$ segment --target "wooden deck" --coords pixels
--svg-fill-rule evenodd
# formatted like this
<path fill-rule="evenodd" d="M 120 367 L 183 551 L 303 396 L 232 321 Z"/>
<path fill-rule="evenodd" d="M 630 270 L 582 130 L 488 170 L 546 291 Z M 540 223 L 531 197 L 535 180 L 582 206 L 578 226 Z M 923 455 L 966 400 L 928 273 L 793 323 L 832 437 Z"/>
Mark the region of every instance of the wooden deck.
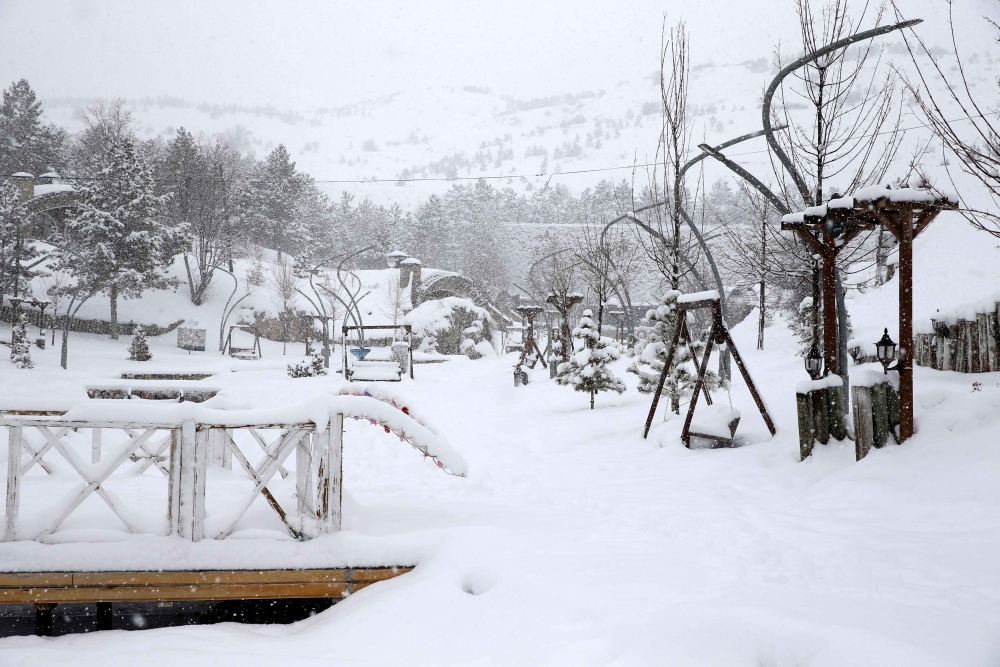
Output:
<path fill-rule="evenodd" d="M 343 598 L 371 584 L 390 579 L 413 570 L 412 566 L 396 567 L 276 570 L 139 571 L 135 572 L 64 572 L 0 573 L 0 604 L 48 604 L 100 602 L 151 602 L 250 599 L 310 598 Z"/>

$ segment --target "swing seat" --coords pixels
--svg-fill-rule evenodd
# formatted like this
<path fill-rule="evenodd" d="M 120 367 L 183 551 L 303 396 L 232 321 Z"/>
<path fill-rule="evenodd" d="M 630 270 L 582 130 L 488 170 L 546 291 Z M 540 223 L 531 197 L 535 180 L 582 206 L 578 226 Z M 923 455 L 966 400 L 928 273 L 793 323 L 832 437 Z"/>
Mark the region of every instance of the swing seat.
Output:
<path fill-rule="evenodd" d="M 698 438 L 702 448 L 710 448 L 731 447 L 741 417 L 740 412 L 726 405 L 715 404 L 706 407 L 695 413 L 689 428 L 687 435 L 689 447 L 691 438 Z"/>

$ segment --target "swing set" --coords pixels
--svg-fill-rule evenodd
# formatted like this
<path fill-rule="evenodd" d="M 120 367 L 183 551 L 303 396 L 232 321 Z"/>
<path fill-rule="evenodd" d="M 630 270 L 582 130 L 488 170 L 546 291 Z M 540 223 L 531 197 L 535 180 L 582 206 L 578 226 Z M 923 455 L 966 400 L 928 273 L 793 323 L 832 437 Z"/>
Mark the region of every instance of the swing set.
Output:
<path fill-rule="evenodd" d="M 686 447 L 690 449 L 692 437 L 711 442 L 713 447 L 731 447 L 740 416 L 737 411 L 719 406 L 702 420 L 695 421 L 695 410 L 700 392 L 704 393 L 707 405 L 712 406 L 711 396 L 705 387 L 705 379 L 712 350 L 714 345 L 725 345 L 731 353 L 746 383 L 760 413 L 772 436 L 776 434 L 776 429 L 763 401 L 732 339 L 723 319 L 720 296 L 716 290 L 679 296 L 677 303 L 677 324 L 658 383 L 646 421 L 643 438 L 647 437 L 653 422 L 659 399 L 679 345 L 683 343 L 687 345 L 698 372 L 696 383 L 688 408 L 681 436 Z M 699 364 L 687 323 L 687 311 L 711 308 L 712 323 L 704 353 Z"/>

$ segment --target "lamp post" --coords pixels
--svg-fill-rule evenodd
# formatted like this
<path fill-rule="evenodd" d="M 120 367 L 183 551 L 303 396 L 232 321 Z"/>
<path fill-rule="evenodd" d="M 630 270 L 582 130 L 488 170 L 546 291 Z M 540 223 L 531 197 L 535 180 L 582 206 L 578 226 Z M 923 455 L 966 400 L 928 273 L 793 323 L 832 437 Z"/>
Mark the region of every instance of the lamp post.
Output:
<path fill-rule="evenodd" d="M 894 360 L 896 351 L 896 344 L 888 335 L 887 327 L 882 337 L 876 344 L 876 354 L 878 361 L 882 364 L 884 372 L 887 376 L 888 365 Z"/>
<path fill-rule="evenodd" d="M 813 343 L 804 361 L 805 368 L 807 372 L 813 380 L 819 379 L 822 371 L 823 363 L 823 359 L 819 352 L 815 343 Z"/>

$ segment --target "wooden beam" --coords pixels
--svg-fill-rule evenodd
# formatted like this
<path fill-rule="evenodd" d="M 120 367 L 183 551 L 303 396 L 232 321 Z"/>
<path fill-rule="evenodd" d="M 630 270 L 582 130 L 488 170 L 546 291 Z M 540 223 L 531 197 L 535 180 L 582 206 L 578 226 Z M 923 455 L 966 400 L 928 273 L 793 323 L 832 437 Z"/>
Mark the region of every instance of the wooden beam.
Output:
<path fill-rule="evenodd" d="M 399 576 L 413 570 L 412 566 L 368 568 L 343 568 L 319 570 L 217 570 L 200 571 L 0 573 L 0 604 L 200 600 L 330 597 L 341 598 L 374 583 Z"/>

